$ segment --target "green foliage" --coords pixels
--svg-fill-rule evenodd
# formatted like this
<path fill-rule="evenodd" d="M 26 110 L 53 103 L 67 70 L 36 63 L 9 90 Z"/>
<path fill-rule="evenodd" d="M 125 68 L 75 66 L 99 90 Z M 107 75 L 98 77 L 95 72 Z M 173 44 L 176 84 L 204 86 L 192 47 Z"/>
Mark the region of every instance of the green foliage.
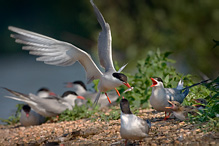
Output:
<path fill-rule="evenodd" d="M 207 104 L 205 109 L 199 111 L 197 116 L 191 116 L 190 118 L 190 122 L 193 123 L 199 123 L 200 125 L 204 125 L 201 123 L 206 123 L 206 125 L 205 127 L 201 126 L 200 127 L 205 130 L 208 131 L 219 131 L 219 77 L 216 78 L 216 79 L 211 82 L 207 84 L 205 84 L 206 88 L 209 91 L 207 92 L 208 96 L 204 95 L 206 100 L 207 100 L 208 104 Z"/>
<path fill-rule="evenodd" d="M 72 109 L 74 110 L 67 110 L 62 113 L 59 118 L 60 121 L 68 121 L 77 120 L 85 118 L 87 118 L 93 121 L 96 121 L 97 119 L 103 121 L 115 120 L 119 119 L 120 115 L 120 109 L 119 109 L 116 107 L 111 107 L 111 111 L 107 114 L 102 110 L 100 109 L 98 105 L 95 108 L 93 104 L 90 100 L 89 100 L 86 105 L 78 106 L 77 105 Z"/>
<path fill-rule="evenodd" d="M 17 109 L 15 115 L 10 116 L 8 119 L 4 119 L 0 118 L 1 121 L 9 125 L 12 125 L 18 123 L 20 119 L 21 114 L 21 110 L 24 104 L 18 104 L 16 105 Z"/>
<path fill-rule="evenodd" d="M 137 71 L 133 76 L 129 74 L 127 74 L 130 85 L 134 87 L 134 90 L 130 92 L 127 92 L 122 95 L 123 96 L 129 100 L 129 101 L 134 107 L 138 107 L 142 106 L 143 108 L 148 107 L 149 107 L 149 105 L 148 98 L 149 100 L 151 94 L 152 88 L 150 87 L 152 83 L 150 78 L 153 77 L 160 77 L 162 78 L 164 82 L 164 86 L 169 88 L 173 88 L 177 87 L 177 85 L 180 79 L 183 79 L 184 83 L 184 85 L 188 85 L 188 83 L 193 83 L 191 79 L 191 75 L 183 75 L 179 73 L 177 73 L 175 68 L 171 66 L 175 61 L 168 58 L 168 56 L 172 53 L 170 52 L 161 53 L 159 49 L 155 52 L 151 51 L 149 51 L 147 56 L 145 59 L 137 61 Z M 120 86 L 119 90 L 121 94 L 127 88 L 124 86 Z"/>
<path fill-rule="evenodd" d="M 99 106 L 97 106 L 93 108 L 92 107 L 91 109 L 92 105 L 91 101 L 88 101 L 86 105 L 78 106 L 77 105 L 72 109 L 74 110 L 67 110 L 62 113 L 59 117 L 60 120 L 63 121 L 69 121 L 76 120 L 84 118 L 88 118 L 90 117 L 99 111 Z"/>

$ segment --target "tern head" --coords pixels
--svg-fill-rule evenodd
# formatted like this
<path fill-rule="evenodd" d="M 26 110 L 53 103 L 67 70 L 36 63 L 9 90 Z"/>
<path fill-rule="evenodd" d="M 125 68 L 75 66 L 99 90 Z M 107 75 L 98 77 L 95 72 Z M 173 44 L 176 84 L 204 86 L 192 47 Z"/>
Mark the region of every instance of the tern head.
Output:
<path fill-rule="evenodd" d="M 201 98 L 197 99 L 194 99 L 194 101 L 196 101 L 198 103 L 202 104 L 207 105 L 207 101 L 205 99 Z"/>
<path fill-rule="evenodd" d="M 153 77 L 155 78 L 151 78 L 153 84 L 150 86 L 153 87 L 163 86 L 163 82 L 161 78 L 159 77 Z"/>
<path fill-rule="evenodd" d="M 78 80 L 79 81 L 69 82 L 64 83 L 67 85 L 64 87 L 71 88 L 80 88 L 81 87 L 85 90 L 87 90 L 86 86 L 82 81 Z"/>
<path fill-rule="evenodd" d="M 112 74 L 113 77 L 117 79 L 117 80 L 125 85 L 129 88 L 131 88 L 131 86 L 129 85 L 127 76 L 121 73 L 116 72 Z"/>
<path fill-rule="evenodd" d="M 181 106 L 181 104 L 177 101 L 169 101 L 168 99 L 168 101 L 171 105 L 171 107 L 166 107 L 164 108 L 171 109 L 174 111 L 178 110 Z"/>
<path fill-rule="evenodd" d="M 127 114 L 132 114 L 131 110 L 130 109 L 129 103 L 127 99 L 121 99 L 120 104 L 120 108 L 122 112 L 122 113 Z"/>
<path fill-rule="evenodd" d="M 44 87 L 40 88 L 37 92 L 37 96 L 41 98 L 43 98 L 51 96 L 55 96 L 56 94 L 55 93 L 50 91 L 48 88 Z"/>
<path fill-rule="evenodd" d="M 204 110 L 205 106 L 206 108 L 207 102 L 205 99 L 201 98 L 197 99 L 193 99 L 194 101 L 198 103 L 199 104 L 196 104 L 192 105 L 196 107 L 197 108 L 201 108 L 199 109 L 203 108 Z"/>
<path fill-rule="evenodd" d="M 82 96 L 78 96 L 76 92 L 72 91 L 66 91 L 66 93 L 65 91 L 61 97 L 65 99 L 66 98 L 79 99 L 85 100 L 86 99 Z"/>
<path fill-rule="evenodd" d="M 22 108 L 25 113 L 26 113 L 26 117 L 29 117 L 29 115 L 31 108 L 29 105 L 24 105 Z"/>

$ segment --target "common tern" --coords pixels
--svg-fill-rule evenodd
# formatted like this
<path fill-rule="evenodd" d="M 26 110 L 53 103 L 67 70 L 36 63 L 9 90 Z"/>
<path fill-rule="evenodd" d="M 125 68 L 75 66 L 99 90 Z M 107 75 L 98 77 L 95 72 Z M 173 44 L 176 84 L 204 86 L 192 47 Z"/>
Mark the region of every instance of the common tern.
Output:
<path fill-rule="evenodd" d="M 66 93 L 65 91 L 61 97 L 65 100 L 72 106 L 74 107 L 76 103 L 78 106 L 82 105 L 82 104 L 85 99 L 83 96 L 78 96 L 78 94 L 76 92 L 72 91 L 66 91 Z"/>
<path fill-rule="evenodd" d="M 44 117 L 32 110 L 30 106 L 28 105 L 23 105 L 21 112 L 20 123 L 22 124 L 20 125 L 27 126 L 39 125 L 45 122 L 46 121 L 45 117 Z"/>
<path fill-rule="evenodd" d="M 121 124 L 120 133 L 121 137 L 126 140 L 125 143 L 126 144 L 128 139 L 135 140 L 140 140 L 148 136 L 149 131 L 151 127 L 151 124 L 149 120 L 144 120 L 140 118 L 133 114 L 132 113 L 130 109 L 128 100 L 124 98 L 120 100 L 121 117 L 120 115 L 121 120 Z"/>
<path fill-rule="evenodd" d="M 177 101 L 168 101 L 171 105 L 170 107 L 166 107 L 167 109 L 171 109 L 175 117 L 180 120 L 185 121 L 183 120 L 188 120 L 188 113 L 195 114 L 196 114 L 197 110 L 198 111 L 195 107 L 191 106 L 183 106 Z"/>
<path fill-rule="evenodd" d="M 72 82 L 67 82 L 66 85 L 67 88 L 72 88 L 73 92 L 74 90 L 78 95 L 82 96 L 88 100 L 90 99 L 93 103 L 94 102 L 96 97 L 98 93 L 96 92 L 92 92 L 87 90 L 86 85 L 81 81 L 76 81 Z M 110 106 L 110 103 L 104 99 L 107 97 L 103 94 L 101 94 L 99 98 L 99 102 L 97 103 L 99 103 L 101 108 L 103 107 Z M 113 91 L 109 92 L 108 93 L 109 97 L 110 95 L 111 101 L 112 103 L 117 101 L 115 100 L 119 99 L 117 98 L 119 97 L 116 92 Z"/>
<path fill-rule="evenodd" d="M 164 88 L 163 82 L 161 78 L 157 77 L 159 78 L 151 78 L 153 84 L 151 85 L 152 89 L 152 93 L 150 97 L 150 103 L 155 110 L 159 111 L 163 111 L 165 112 L 165 116 L 164 120 L 165 120 L 170 117 L 166 115 L 166 112 L 168 112 L 170 116 L 170 114 L 172 110 L 168 108 L 165 108 L 169 106 L 168 100 L 171 101 L 177 101 L 181 104 L 186 96 L 187 96 L 189 92 L 189 88 L 191 88 L 192 87 L 208 81 L 209 80 L 205 80 L 201 82 L 197 83 L 185 88 L 183 88 L 183 81 L 180 80 L 177 87 L 175 88 Z M 183 91 L 184 89 L 184 93 Z"/>
<path fill-rule="evenodd" d="M 207 101 L 205 99 L 202 98 L 196 99 L 193 100 L 199 104 L 195 104 L 192 106 L 195 106 L 198 110 L 202 110 L 205 109 L 206 105 L 207 105 Z"/>
<path fill-rule="evenodd" d="M 48 89 L 49 88 L 44 87 L 40 88 L 37 92 L 37 96 L 41 98 L 44 98 L 50 96 L 55 96 L 56 94 Z"/>
<path fill-rule="evenodd" d="M 67 109 L 72 110 L 72 106 L 65 98 L 65 97 L 54 96 L 44 97 L 46 98 L 41 98 L 31 93 L 28 94 L 30 95 L 25 95 L 25 94 L 14 91 L 7 88 L 3 88 L 8 91 L 14 95 L 16 96 L 5 96 L 5 97 L 20 101 L 26 102 L 32 109 L 41 115 L 45 117 L 52 117 L 56 116 L 60 114 Z M 69 94 L 62 94 L 66 96 L 72 93 L 67 93 Z"/>
<path fill-rule="evenodd" d="M 116 88 L 117 87 L 125 84 L 129 89 L 130 87 L 127 80 L 127 76 L 121 73 L 127 64 L 123 66 L 117 71 L 115 69 L 113 64 L 112 55 L 112 49 L 111 40 L 112 42 L 111 32 L 109 24 L 105 22 L 104 18 L 97 7 L 95 5 L 92 0 L 89 1 L 92 5 L 99 23 L 102 28 L 102 30 L 99 35 L 98 44 L 98 49 L 99 59 L 101 66 L 105 68 L 105 72 L 101 72 L 92 59 L 88 53 L 69 43 L 62 41 L 57 40 L 46 36 L 12 26 L 10 26 L 7 28 L 17 34 L 11 34 L 11 37 L 17 39 L 14 41 L 26 45 L 21 49 L 25 50 L 29 50 L 29 54 L 40 56 L 35 60 L 42 61 L 46 64 L 61 66 L 68 66 L 73 64 L 77 61 L 83 66 L 86 71 L 87 79 L 87 83 L 91 82 L 95 79 L 99 79 L 98 89 L 99 91 L 95 100 L 95 104 L 98 102 L 101 92 L 105 92 L 106 97 L 111 104 L 111 102 L 106 92 L 110 90 L 115 89 L 120 97 L 120 94 Z"/>

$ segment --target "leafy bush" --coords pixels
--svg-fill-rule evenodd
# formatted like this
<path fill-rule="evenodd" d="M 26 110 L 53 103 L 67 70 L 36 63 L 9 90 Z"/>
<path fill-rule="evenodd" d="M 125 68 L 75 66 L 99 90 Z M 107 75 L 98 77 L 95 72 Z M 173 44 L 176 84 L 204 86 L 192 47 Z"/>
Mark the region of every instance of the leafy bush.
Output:
<path fill-rule="evenodd" d="M 150 87 L 152 83 L 150 78 L 153 77 L 158 77 L 162 78 L 164 82 L 164 86 L 169 88 L 173 88 L 177 87 L 177 85 L 180 79 L 184 80 L 184 85 L 189 85 L 193 84 L 193 82 L 190 74 L 186 75 L 181 74 L 176 72 L 176 69 L 172 66 L 171 66 L 175 61 L 168 58 L 171 53 L 172 52 L 169 52 L 161 53 L 159 49 L 155 52 L 149 50 L 148 54 L 146 58 L 138 61 L 137 64 L 137 72 L 133 76 L 129 74 L 127 74 L 130 85 L 134 87 L 134 90 L 130 92 L 126 92 L 126 93 L 121 96 L 123 96 L 128 99 L 131 104 L 135 107 L 139 107 L 142 106 L 143 108 L 148 107 L 149 107 L 149 103 L 148 101 L 150 97 L 152 89 L 151 87 Z M 128 88 L 124 87 L 126 86 L 121 86 L 118 88 L 120 92 L 121 93 Z"/>
<path fill-rule="evenodd" d="M 205 109 L 199 111 L 197 116 L 191 116 L 190 118 L 190 122 L 193 123 L 199 123 L 201 126 L 199 127 L 207 131 L 219 131 L 219 95 L 219 77 L 216 78 L 216 79 L 211 82 L 207 84 L 205 84 L 207 90 L 206 90 L 208 94 L 205 99 L 207 100 L 208 104 L 207 104 Z M 202 126 L 202 122 L 207 124 L 204 126 Z M 204 92 L 202 90 L 202 93 L 198 93 L 202 95 L 203 95 Z M 210 90 L 210 94 L 209 92 Z"/>

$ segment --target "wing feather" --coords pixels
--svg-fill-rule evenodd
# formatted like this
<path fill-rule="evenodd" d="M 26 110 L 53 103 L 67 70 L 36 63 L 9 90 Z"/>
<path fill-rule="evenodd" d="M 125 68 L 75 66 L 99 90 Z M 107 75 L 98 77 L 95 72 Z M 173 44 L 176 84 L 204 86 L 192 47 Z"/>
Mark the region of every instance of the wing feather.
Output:
<path fill-rule="evenodd" d="M 91 82 L 92 80 L 96 79 L 100 79 L 102 75 L 102 73 L 98 68 L 92 59 L 89 54 L 73 45 L 69 43 L 61 41 L 56 40 L 52 38 L 36 33 L 22 29 L 11 26 L 7 28 L 12 31 L 18 33 L 16 34 L 12 34 L 11 37 L 16 39 L 15 41 L 18 43 L 26 45 L 21 49 L 26 50 L 31 52 L 28 52 L 32 55 L 34 55 L 41 56 L 36 59 L 38 61 L 42 61 L 46 64 L 61 66 L 68 66 L 73 64 L 77 61 L 78 61 L 82 64 L 85 69 L 87 73 L 87 81 Z"/>
<path fill-rule="evenodd" d="M 110 27 L 108 23 L 105 22 L 104 18 L 99 10 L 93 2 L 93 0 L 90 0 L 91 3 L 93 7 L 98 21 L 101 26 L 102 30 L 99 35 L 98 42 L 98 50 L 99 58 L 101 66 L 105 68 L 105 72 L 110 71 L 108 70 L 113 70 L 115 73 L 115 70 L 112 59 L 112 48 L 111 44 L 112 40 Z"/>

